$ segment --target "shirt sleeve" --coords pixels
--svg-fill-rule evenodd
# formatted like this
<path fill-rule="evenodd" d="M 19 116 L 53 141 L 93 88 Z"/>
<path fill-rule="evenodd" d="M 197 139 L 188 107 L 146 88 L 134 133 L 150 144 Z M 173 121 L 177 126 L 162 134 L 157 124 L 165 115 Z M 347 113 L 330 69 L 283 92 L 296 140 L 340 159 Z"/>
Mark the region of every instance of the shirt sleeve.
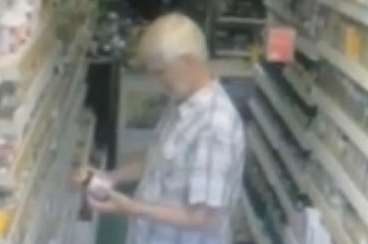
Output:
<path fill-rule="evenodd" d="M 229 187 L 228 180 L 228 175 L 233 159 L 231 139 L 227 137 L 220 137 L 217 132 L 207 131 L 200 136 L 194 146 L 190 161 L 191 167 L 189 175 L 188 205 L 205 205 L 209 207 L 218 208 L 226 207 L 227 204 Z"/>

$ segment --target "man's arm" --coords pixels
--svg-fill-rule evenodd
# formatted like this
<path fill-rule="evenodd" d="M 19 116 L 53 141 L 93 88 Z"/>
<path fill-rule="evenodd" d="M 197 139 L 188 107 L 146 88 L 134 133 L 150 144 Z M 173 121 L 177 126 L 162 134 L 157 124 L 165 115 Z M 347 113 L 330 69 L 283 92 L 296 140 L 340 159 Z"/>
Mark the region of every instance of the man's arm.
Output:
<path fill-rule="evenodd" d="M 136 183 L 142 178 L 143 174 L 146 164 L 146 151 L 140 151 L 130 154 L 128 158 L 119 168 L 112 172 L 108 173 L 107 177 L 112 181 L 113 181 L 113 184 L 121 184 Z"/>
<path fill-rule="evenodd" d="M 189 208 L 173 207 L 156 205 L 152 205 L 142 202 L 132 201 L 130 210 L 122 209 L 122 213 L 133 216 L 138 216 L 149 219 L 159 222 L 164 223 L 191 230 L 210 230 L 215 228 L 219 223 L 220 215 L 218 210 L 212 209 L 205 206 L 198 206 Z"/>
<path fill-rule="evenodd" d="M 221 215 L 221 210 L 219 209 L 210 208 L 204 205 L 198 205 L 191 207 L 180 207 L 168 206 L 157 204 L 152 204 L 133 199 L 128 197 L 123 194 L 115 192 L 111 192 L 110 195 L 109 200 L 105 202 L 101 202 L 90 199 L 91 206 L 100 212 L 105 213 L 114 213 L 132 217 L 149 219 L 155 222 L 171 225 L 190 230 L 197 230 L 204 231 L 214 229 L 220 223 Z"/>

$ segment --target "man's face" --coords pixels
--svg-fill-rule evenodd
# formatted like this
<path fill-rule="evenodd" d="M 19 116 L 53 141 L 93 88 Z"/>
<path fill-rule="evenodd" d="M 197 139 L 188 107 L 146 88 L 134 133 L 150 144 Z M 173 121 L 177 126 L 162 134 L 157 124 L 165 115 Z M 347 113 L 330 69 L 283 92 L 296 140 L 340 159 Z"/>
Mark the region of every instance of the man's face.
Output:
<path fill-rule="evenodd" d="M 169 63 L 171 64 L 166 64 L 154 67 L 154 66 L 150 67 L 150 71 L 157 77 L 163 86 L 166 92 L 175 99 L 182 100 L 186 98 L 190 92 L 191 89 L 190 84 L 188 77 L 191 73 L 190 68 L 185 61 L 179 59 L 179 60 Z"/>

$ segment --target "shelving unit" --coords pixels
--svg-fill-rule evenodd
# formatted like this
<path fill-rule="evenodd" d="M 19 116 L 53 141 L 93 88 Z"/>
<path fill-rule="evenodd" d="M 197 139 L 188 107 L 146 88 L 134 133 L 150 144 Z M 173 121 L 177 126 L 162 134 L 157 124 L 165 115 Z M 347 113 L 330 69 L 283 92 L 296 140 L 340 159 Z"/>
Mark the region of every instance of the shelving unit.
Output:
<path fill-rule="evenodd" d="M 315 86 L 312 93 L 313 100 L 318 104 L 321 111 L 329 116 L 333 119 L 335 123 L 345 134 L 365 155 L 368 159 L 368 147 L 365 145 L 368 145 L 368 133 L 365 131 L 339 107 L 323 90 Z"/>
<path fill-rule="evenodd" d="M 315 47 L 315 42 L 307 37 L 304 37 L 300 35 L 297 36 L 296 44 L 296 48 L 306 56 L 312 60 L 319 60 L 321 55 L 319 49 Z"/>
<path fill-rule="evenodd" d="M 216 51 L 216 55 L 223 57 L 243 58 L 250 58 L 251 56 L 250 52 L 245 51 L 241 50 L 222 49 L 221 49 L 219 49 Z"/>
<path fill-rule="evenodd" d="M 260 221 L 255 214 L 254 208 L 251 203 L 249 199 L 247 191 L 245 190 L 242 196 L 242 203 L 244 207 L 246 216 L 249 224 L 247 225 L 249 226 L 251 230 L 250 230 L 255 239 L 257 244 L 270 244 L 272 243 L 267 237 L 264 233 L 262 225 Z"/>
<path fill-rule="evenodd" d="M 353 81 L 355 81 L 357 85 L 367 91 L 368 91 L 368 85 L 367 81 L 368 77 L 368 70 L 361 65 L 361 64 L 350 61 L 348 61 L 344 55 L 338 51 L 337 51 L 332 48 L 327 44 L 326 43 L 321 41 L 318 45 L 318 49 L 319 49 L 322 56 L 333 65 L 343 72 L 343 73 L 349 77 L 351 77 Z"/>
<path fill-rule="evenodd" d="M 299 188 L 310 196 L 314 203 L 321 211 L 330 231 L 333 233 L 336 238 L 337 243 L 352 243 L 348 235 L 342 226 L 341 220 L 336 215 L 333 210 L 325 201 L 323 195 L 314 185 L 314 180 L 303 170 L 297 165 L 302 165 L 301 161 L 308 161 L 308 159 L 304 159 L 296 155 L 292 149 L 292 145 L 286 142 L 286 138 L 284 137 L 282 132 L 278 129 L 270 116 L 271 111 L 266 109 L 256 101 L 252 101 L 250 105 L 252 113 L 257 123 L 262 130 L 275 151 L 277 151 L 285 164 L 294 180 L 297 184 Z"/>
<path fill-rule="evenodd" d="M 280 66 L 276 66 L 275 70 L 256 65 L 255 69 L 256 83 L 262 94 L 250 103 L 250 108 L 259 132 L 278 155 L 272 159 L 259 141 L 250 138 L 251 148 L 260 155 L 262 150 L 263 157 L 275 161 L 281 159 L 293 179 L 301 190 L 309 196 L 313 203 L 321 212 L 323 220 L 335 243 L 344 244 L 351 244 L 356 243 L 358 239 L 362 241 L 368 240 L 368 216 L 365 211 L 368 207 L 368 197 L 361 182 L 353 177 L 358 169 L 350 170 L 353 164 L 349 164 L 347 155 L 352 155 L 359 150 L 359 163 L 365 157 L 368 165 L 368 133 L 363 120 L 347 111 L 349 109 L 338 104 L 342 101 L 352 101 L 350 107 L 357 106 L 358 101 L 362 103 L 364 94 L 368 94 L 368 70 L 362 55 L 358 59 L 348 58 L 347 35 L 344 31 L 346 26 L 354 28 L 358 39 L 366 35 L 362 26 L 368 26 L 368 6 L 358 2 L 338 0 L 321 0 L 314 2 L 315 10 L 310 13 L 309 23 L 308 30 L 315 30 L 316 36 L 309 37 L 306 33 L 306 26 L 302 19 L 295 14 L 295 6 L 286 1 L 280 0 L 274 1 L 266 0 L 266 6 L 269 12 L 268 25 L 284 25 L 294 27 L 298 34 L 296 45 L 299 52 L 294 63 L 284 65 L 282 75 L 284 79 L 274 78 L 274 74 Z M 346 98 L 335 101 L 332 97 L 334 87 L 328 83 L 318 84 L 324 77 L 324 68 L 332 67 L 346 76 L 345 82 L 351 82 L 350 86 L 356 88 L 357 98 Z M 332 37 L 330 41 L 321 34 L 328 28 L 332 28 L 331 16 L 338 16 L 342 20 L 337 23 L 341 25 L 340 36 Z M 353 218 L 363 232 L 359 234 L 352 233 L 346 225 L 345 217 Z M 305 106 L 314 109 L 312 113 L 308 113 L 309 123 L 300 120 L 299 112 L 305 110 Z M 332 205 L 334 194 L 338 194 L 345 207 Z M 269 181 L 274 181 L 274 177 L 269 173 L 265 175 Z M 291 100 L 294 96 L 298 97 L 303 102 Z M 345 92 L 346 96 L 355 96 L 353 92 Z M 345 143 L 341 152 L 338 142 Z M 333 123 L 330 128 L 324 129 L 323 124 L 329 127 L 328 123 Z M 299 149 L 298 154 L 295 150 L 295 143 Z M 319 180 L 324 173 L 326 179 Z M 326 191 L 332 187 L 334 193 Z M 349 215 L 342 218 L 342 212 Z M 302 107 L 300 111 L 294 107 Z M 347 211 L 348 205 L 352 212 Z M 365 165 L 361 170 L 367 170 Z M 335 37 L 336 43 L 331 42 Z M 302 0 L 297 4 L 303 4 Z M 280 189 L 274 190 L 280 193 Z M 320 169 L 321 173 L 316 172 Z"/>
<path fill-rule="evenodd" d="M 4 209 L 0 205 L 0 210 L 8 214 L 9 218 L 6 228 L 0 235 L 0 244 L 21 244 L 72 243 L 66 239 L 71 233 L 70 229 L 76 220 L 80 195 L 71 184 L 70 178 L 73 171 L 73 164 L 75 160 L 80 160 L 86 163 L 93 148 L 94 116 L 90 113 L 87 131 L 80 128 L 79 117 L 85 114 L 83 107 L 87 89 L 85 82 L 85 77 L 87 70 L 86 54 L 91 37 L 92 19 L 88 14 L 93 5 L 84 1 L 80 1 L 81 10 L 86 11 L 84 16 L 81 12 L 78 21 L 73 22 L 71 30 L 75 31 L 70 38 L 58 39 L 56 35 L 56 29 L 61 27 L 57 19 L 46 18 L 25 45 L 15 53 L 12 58 L 0 56 L 0 82 L 9 81 L 14 81 L 17 91 L 20 95 L 20 104 L 11 120 L 1 119 L 1 126 L 17 133 L 17 141 L 14 159 L 10 163 L 10 169 L 5 178 L 0 182 L 2 187 L 8 187 L 11 191 L 11 207 Z M 82 158 L 74 159 L 74 151 L 78 140 L 84 141 L 85 146 Z M 55 16 L 55 12 L 61 5 L 55 3 L 47 16 Z M 47 41 L 49 46 L 42 50 L 42 43 Z M 29 63 L 28 71 L 24 69 L 23 63 Z M 70 12 L 71 16 L 62 16 L 73 19 L 75 13 Z M 85 135 L 79 135 L 80 131 L 85 131 Z M 61 3 L 66 5 L 74 0 Z M 90 244 L 94 242 L 83 243 Z"/>
<path fill-rule="evenodd" d="M 355 4 L 353 1 L 335 0 L 320 0 L 320 3 L 336 11 L 353 19 L 365 25 L 368 25 L 368 15 L 367 17 L 368 6 L 365 5 L 357 2 Z"/>
<path fill-rule="evenodd" d="M 277 172 L 273 165 L 274 158 L 272 154 L 268 148 L 265 142 L 263 141 L 259 131 L 255 128 L 250 128 L 248 135 L 248 139 L 252 150 L 255 154 L 262 169 L 267 177 L 267 179 L 274 188 L 275 192 L 278 197 L 280 201 L 282 206 L 286 212 L 288 217 L 291 217 L 294 210 L 293 204 L 286 191 L 279 177 L 276 172 Z"/>
<path fill-rule="evenodd" d="M 342 167 L 337 158 L 330 153 L 319 139 L 318 139 L 312 134 L 310 134 L 309 137 L 310 144 L 313 146 L 313 150 L 318 158 L 319 161 L 334 179 L 336 185 L 341 191 L 352 205 L 358 213 L 364 223 L 368 226 L 368 215 L 365 210 L 368 206 L 368 200 L 364 195 L 357 187 L 350 177 L 345 171 Z"/>
<path fill-rule="evenodd" d="M 288 104 L 283 103 L 278 99 L 281 95 L 277 93 L 276 89 L 272 89 L 266 85 L 266 82 L 258 79 L 259 84 L 264 91 L 276 110 L 281 115 L 285 122 L 293 132 L 298 130 L 297 135 L 298 141 L 302 141 L 308 145 L 308 146 L 317 157 L 317 158 L 321 164 L 335 180 L 335 184 L 339 187 L 348 200 L 354 207 L 366 225 L 368 226 L 366 211 L 363 211 L 368 207 L 366 198 L 352 181 L 337 161 L 337 160 L 328 150 L 320 140 L 316 137 L 312 131 L 305 130 L 301 129 L 296 120 L 294 120 L 293 126 L 289 124 L 293 119 L 292 113 L 287 113 L 284 111 L 291 111 Z M 323 97 L 319 96 L 320 100 Z"/>
<path fill-rule="evenodd" d="M 366 224 L 368 226 L 366 209 L 368 208 L 367 201 L 366 197 L 361 193 L 342 168 L 335 157 L 329 153 L 325 146 L 310 132 L 303 132 L 298 126 L 295 120 L 291 126 L 290 124 L 293 119 L 291 113 L 286 113 L 288 105 L 281 102 L 276 101 L 280 101 L 275 93 L 276 89 L 268 88 L 266 84 L 259 79 L 258 81 L 260 85 L 266 92 L 276 109 L 281 115 L 289 126 L 292 131 L 297 131 L 297 138 L 298 140 L 308 144 L 311 149 L 317 155 L 319 160 L 329 173 L 335 178 L 335 182 L 341 189 L 351 203 L 355 208 L 360 215 L 362 219 Z M 326 97 L 318 96 L 319 100 L 322 99 L 326 99 Z M 342 121 L 336 120 L 338 124 Z M 354 141 L 357 138 L 353 137 Z"/>
<path fill-rule="evenodd" d="M 218 24 L 227 25 L 227 24 L 230 25 L 257 25 L 257 24 L 262 26 L 263 25 L 267 22 L 266 21 L 261 19 L 249 18 L 245 17 L 227 16 L 223 16 L 219 18 L 218 18 L 217 22 Z"/>
<path fill-rule="evenodd" d="M 270 78 L 266 75 L 261 66 L 257 65 L 256 68 L 256 72 L 257 82 L 261 90 L 266 94 L 270 101 L 275 107 L 275 108 L 281 116 L 291 131 L 292 131 L 299 143 L 304 149 L 308 150 L 311 146 L 305 141 L 304 130 L 300 124 L 296 119 L 293 113 L 292 109 L 288 104 L 284 104 L 281 98 L 280 94 L 278 94 L 278 88 L 274 86 L 270 80 Z"/>
<path fill-rule="evenodd" d="M 297 93 L 300 98 L 310 107 L 315 106 L 315 102 L 313 98 L 312 97 L 312 90 L 313 82 L 310 77 L 306 78 L 307 77 L 301 77 L 295 72 L 294 68 L 290 67 L 287 67 L 284 71 L 284 75 L 287 80 Z"/>
<path fill-rule="evenodd" d="M 71 116 L 65 121 L 68 128 L 62 140 L 59 144 L 60 149 L 57 153 L 55 159 L 54 164 L 50 165 L 44 173 L 46 175 L 45 182 L 51 182 L 45 186 L 42 186 L 42 192 L 39 201 L 39 209 L 37 209 L 37 216 L 35 216 L 32 226 L 27 235 L 26 243 L 45 243 L 49 239 L 54 239 L 54 237 L 47 232 L 53 232 L 57 235 L 63 235 L 63 230 L 67 225 L 71 224 L 71 220 L 76 216 L 77 204 L 75 199 L 78 195 L 77 193 L 65 195 L 68 191 L 65 178 L 59 176 L 61 175 L 66 176 L 68 171 L 71 166 L 73 154 L 69 153 L 73 151 L 76 146 L 78 132 L 78 128 L 75 122 L 77 119 L 82 107 L 82 103 L 85 92 L 82 92 L 82 96 L 75 96 L 74 101 L 74 105 L 71 109 Z M 49 225 L 52 226 L 52 221 L 56 221 L 50 217 L 57 207 L 59 203 L 63 203 L 64 210 L 57 214 L 59 217 L 58 231 L 50 229 Z M 54 193 L 58 193 L 52 198 L 50 194 Z M 17 224 L 14 225 L 15 232 Z M 45 212 L 44 208 L 48 209 Z M 11 238 L 11 233 L 8 237 Z"/>

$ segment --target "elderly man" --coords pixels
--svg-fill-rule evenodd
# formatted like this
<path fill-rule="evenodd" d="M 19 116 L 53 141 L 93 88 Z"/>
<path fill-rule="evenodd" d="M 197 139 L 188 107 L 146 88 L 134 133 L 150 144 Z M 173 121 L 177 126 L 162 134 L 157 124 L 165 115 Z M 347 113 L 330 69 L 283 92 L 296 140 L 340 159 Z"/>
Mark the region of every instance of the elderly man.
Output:
<path fill-rule="evenodd" d="M 90 204 L 95 210 L 104 213 L 114 213 L 130 217 L 127 244 L 224 244 L 230 242 L 229 217 L 233 200 L 238 196 L 244 159 L 245 142 L 242 121 L 226 92 L 217 79 L 211 77 L 207 64 L 208 55 L 205 37 L 195 23 L 182 14 L 169 14 L 154 21 L 146 30 L 139 45 L 139 59 L 151 73 L 158 78 L 172 101 L 164 113 L 155 131 L 156 138 L 153 145 L 144 153 L 139 153 L 123 164 L 119 170 L 107 175 L 114 184 L 141 181 L 134 198 L 112 193 L 106 201 L 99 201 L 90 197 Z"/>

